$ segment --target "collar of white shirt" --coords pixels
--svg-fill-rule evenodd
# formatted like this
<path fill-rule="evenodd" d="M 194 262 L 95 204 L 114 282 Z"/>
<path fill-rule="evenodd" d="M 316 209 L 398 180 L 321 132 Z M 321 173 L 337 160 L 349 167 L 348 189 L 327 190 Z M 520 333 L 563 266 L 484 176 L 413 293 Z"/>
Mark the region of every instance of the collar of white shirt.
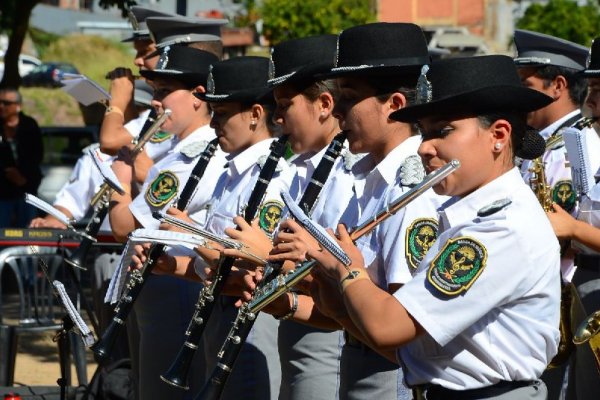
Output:
<path fill-rule="evenodd" d="M 259 142 L 246 149 L 229 160 L 228 167 L 232 174 L 240 175 L 256 164 L 258 159 L 262 156 L 268 157 L 270 153 L 270 145 L 276 139 L 268 139 Z"/>
<path fill-rule="evenodd" d="M 571 118 L 580 113 L 580 111 L 576 109 L 553 123 L 542 130 L 540 131 L 540 135 L 546 140 L 557 130 L 562 123 L 570 118 Z"/>
<path fill-rule="evenodd" d="M 466 221 L 471 221 L 477 214 L 480 209 L 496 200 L 509 197 L 519 185 L 524 185 L 524 182 L 518 169 L 515 167 L 462 199 L 457 197 L 453 197 L 446 202 L 441 208 L 440 217 L 442 226 L 446 229 L 460 224 Z"/>

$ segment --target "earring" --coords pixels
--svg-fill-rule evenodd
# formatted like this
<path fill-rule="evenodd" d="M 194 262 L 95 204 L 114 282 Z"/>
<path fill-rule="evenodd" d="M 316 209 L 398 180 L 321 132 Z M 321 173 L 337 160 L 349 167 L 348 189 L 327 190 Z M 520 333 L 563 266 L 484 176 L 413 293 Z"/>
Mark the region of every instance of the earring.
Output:
<path fill-rule="evenodd" d="M 498 143 L 495 143 L 494 147 L 496 150 L 500 150 L 502 148 L 502 144 L 497 142 Z"/>
<path fill-rule="evenodd" d="M 253 119 L 252 119 L 250 124 L 252 127 L 256 127 L 257 123 L 257 121 Z"/>
<path fill-rule="evenodd" d="M 325 111 L 321 111 L 320 115 L 321 117 L 325 117 L 326 115 Z"/>

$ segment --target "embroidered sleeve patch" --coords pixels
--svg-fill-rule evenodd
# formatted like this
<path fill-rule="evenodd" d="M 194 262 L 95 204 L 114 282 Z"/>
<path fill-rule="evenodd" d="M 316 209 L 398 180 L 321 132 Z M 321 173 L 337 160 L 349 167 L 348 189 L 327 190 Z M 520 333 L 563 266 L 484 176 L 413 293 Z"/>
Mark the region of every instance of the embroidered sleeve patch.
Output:
<path fill-rule="evenodd" d="M 170 138 L 171 137 L 171 133 L 162 131 L 158 131 L 158 132 L 154 134 L 150 140 L 151 143 L 159 143 L 164 141 Z"/>
<path fill-rule="evenodd" d="M 559 205 L 568 212 L 572 211 L 575 205 L 576 201 L 576 194 L 571 180 L 561 180 L 556 183 L 553 188 L 552 193 L 552 200 Z"/>
<path fill-rule="evenodd" d="M 430 218 L 420 218 L 413 221 L 407 229 L 405 237 L 405 254 L 408 265 L 413 270 L 417 268 L 431 246 L 437 238 L 438 230 L 438 224 L 437 220 Z"/>
<path fill-rule="evenodd" d="M 259 224 L 260 228 L 268 234 L 271 235 L 273 234 L 279 223 L 282 216 L 284 205 L 281 201 L 274 200 L 271 200 L 264 202 L 260 209 L 259 216 Z"/>
<path fill-rule="evenodd" d="M 149 204 L 155 207 L 160 207 L 166 204 L 175 197 L 178 192 L 179 181 L 177 176 L 170 171 L 161 171 L 148 187 L 146 193 L 145 197 Z"/>
<path fill-rule="evenodd" d="M 443 293 L 450 296 L 455 296 L 468 290 L 480 275 L 485 267 L 487 259 L 487 251 L 485 247 L 476 240 L 468 237 L 457 237 L 459 238 L 450 239 L 439 252 L 431 264 L 428 271 L 427 276 L 428 281 L 438 290 Z"/>

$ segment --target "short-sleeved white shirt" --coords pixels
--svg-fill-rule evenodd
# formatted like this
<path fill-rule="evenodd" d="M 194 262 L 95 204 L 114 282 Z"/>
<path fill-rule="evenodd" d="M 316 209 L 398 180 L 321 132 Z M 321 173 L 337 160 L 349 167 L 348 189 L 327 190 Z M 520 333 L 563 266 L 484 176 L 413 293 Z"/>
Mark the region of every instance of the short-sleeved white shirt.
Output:
<path fill-rule="evenodd" d="M 390 284 L 398 283 L 402 284 L 410 280 L 424 253 L 434 238 L 430 235 L 418 235 L 419 231 L 423 234 L 437 232 L 437 209 L 448 197 L 438 196 L 430 189 L 408 205 L 380 224 L 370 233 L 358 239 L 356 243 L 364 258 L 371 280 L 386 291 Z M 356 178 L 354 186 L 354 194 L 342 219 L 353 226 L 361 224 L 371 219 L 387 205 L 409 190 L 417 181 L 407 181 L 400 176 L 403 169 L 407 170 L 408 157 L 414 163 L 418 163 L 418 168 L 422 171 L 421 161 L 417 154 L 417 150 L 421 142 L 421 137 L 411 136 L 394 149 L 379 163 L 373 167 L 372 157 L 367 155 L 355 165 L 354 169 Z M 428 243 L 420 247 L 417 243 L 421 238 Z M 407 252 L 407 234 L 409 238 L 409 252 Z"/>
<path fill-rule="evenodd" d="M 354 175 L 351 169 L 352 163 L 362 155 L 352 155 L 345 144 L 341 154 L 337 157 L 313 207 L 310 215 L 313 220 L 323 227 L 336 229 L 337 225 L 353 194 L 352 188 L 354 183 Z M 295 175 L 290 188 L 290 194 L 298 203 L 307 189 L 311 178 L 326 152 L 328 147 L 326 147 L 316 153 L 308 155 L 301 155 L 291 161 L 292 164 L 295 168 Z"/>
<path fill-rule="evenodd" d="M 600 182 L 599 184 L 594 185 L 586 197 L 585 195 L 580 203 L 579 212 L 577 219 L 585 222 L 595 227 L 600 228 Z M 576 241 L 572 241 L 572 245 L 584 254 L 593 255 L 600 255 L 600 252 L 594 250 Z"/>
<path fill-rule="evenodd" d="M 439 237 L 420 264 L 418 274 L 393 294 L 426 332 L 398 350 L 399 359 L 406 365 L 405 378 L 409 385 L 432 383 L 451 389 L 462 390 L 488 386 L 502 380 L 513 381 L 538 379 L 555 353 L 559 341 L 560 287 L 559 246 L 549 221 L 531 190 L 522 180 L 518 170 L 515 168 L 462 199 L 452 198 L 441 208 Z M 511 203 L 491 214 L 477 216 L 492 201 L 508 199 Z M 441 284 L 450 280 L 452 284 L 448 286 Z"/>
<path fill-rule="evenodd" d="M 80 220 L 85 216 L 90 206 L 90 201 L 100 188 L 104 181 L 102 176 L 94 164 L 94 162 L 88 152 L 84 150 L 83 154 L 78 160 L 67 183 L 61 189 L 57 194 L 54 202 L 54 206 L 60 206 L 69 210 L 75 220 Z M 96 153 L 101 159 L 101 161 L 110 162 L 115 158 L 98 151 Z M 107 216 L 101 225 L 100 230 L 110 232 L 109 220 Z"/>
<path fill-rule="evenodd" d="M 214 131 L 209 125 L 205 125 L 177 143 L 162 160 L 152 166 L 148 174 L 140 193 L 129 206 L 130 210 L 135 218 L 144 228 L 153 229 L 158 229 L 159 222 L 151 216 L 154 211 L 162 210 L 175 205 L 175 201 L 179 196 L 200 156 L 203 151 L 189 151 L 190 148 L 204 148 L 208 142 L 216 137 Z M 192 199 L 196 201 L 203 201 L 207 203 L 225 162 L 225 153 L 217 149 L 206 170 L 200 182 Z M 161 177 L 167 177 L 171 181 L 176 181 L 176 195 L 166 197 L 169 201 L 164 204 L 156 200 L 156 194 L 161 195 L 153 188 L 161 183 Z M 190 158 L 186 153 L 195 155 Z"/>

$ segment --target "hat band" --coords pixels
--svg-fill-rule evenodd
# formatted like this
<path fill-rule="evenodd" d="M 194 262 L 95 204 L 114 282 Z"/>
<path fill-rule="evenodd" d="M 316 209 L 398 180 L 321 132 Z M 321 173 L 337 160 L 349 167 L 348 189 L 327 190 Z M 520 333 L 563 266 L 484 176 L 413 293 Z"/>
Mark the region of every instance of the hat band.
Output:
<path fill-rule="evenodd" d="M 231 96 L 230 94 L 224 94 L 220 95 L 214 94 L 210 94 L 206 93 L 204 97 L 208 100 L 209 99 L 222 99 L 227 98 Z"/>
<path fill-rule="evenodd" d="M 544 64 L 551 64 L 551 61 L 552 62 L 550 58 L 534 57 L 519 57 L 514 59 L 515 64 L 523 65 Z"/>
<path fill-rule="evenodd" d="M 282 76 L 270 79 L 266 82 L 269 84 L 278 84 L 286 80 L 298 72 L 296 71 L 283 75 Z"/>
<path fill-rule="evenodd" d="M 370 68 L 393 67 L 419 67 L 423 65 L 429 63 L 429 57 L 403 57 L 405 58 L 391 59 L 379 59 L 369 60 L 371 64 L 350 65 L 344 66 L 337 66 L 332 68 L 331 72 L 361 70 Z"/>

